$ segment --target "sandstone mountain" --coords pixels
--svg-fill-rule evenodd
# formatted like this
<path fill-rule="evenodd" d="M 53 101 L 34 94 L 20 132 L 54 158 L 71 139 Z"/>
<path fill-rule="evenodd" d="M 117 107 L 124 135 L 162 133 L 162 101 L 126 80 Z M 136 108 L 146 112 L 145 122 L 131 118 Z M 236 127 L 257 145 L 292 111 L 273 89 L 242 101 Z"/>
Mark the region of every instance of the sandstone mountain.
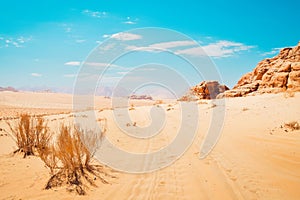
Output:
<path fill-rule="evenodd" d="M 218 94 L 222 93 L 229 89 L 227 86 L 219 84 L 219 82 L 217 81 L 204 81 L 199 84 L 191 88 L 190 89 L 187 93 L 187 94 L 180 98 L 179 101 L 195 101 L 201 99 L 214 99 L 216 98 Z"/>
<path fill-rule="evenodd" d="M 249 95 L 259 93 L 275 93 L 284 91 L 288 90 L 295 91 L 300 91 L 300 41 L 298 45 L 293 48 L 286 48 L 282 49 L 278 55 L 272 58 L 265 59 L 258 63 L 256 67 L 253 71 L 243 75 L 233 89 L 226 91 L 218 96 L 217 98 L 230 97 L 237 97 Z"/>

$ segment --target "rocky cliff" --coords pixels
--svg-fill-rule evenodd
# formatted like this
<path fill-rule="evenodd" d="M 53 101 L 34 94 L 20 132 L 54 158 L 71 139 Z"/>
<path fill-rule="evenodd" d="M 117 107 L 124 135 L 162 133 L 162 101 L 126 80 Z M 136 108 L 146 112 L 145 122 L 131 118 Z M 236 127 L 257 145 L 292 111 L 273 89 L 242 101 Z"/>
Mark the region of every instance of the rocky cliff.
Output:
<path fill-rule="evenodd" d="M 286 48 L 282 49 L 278 55 L 272 58 L 268 58 L 261 61 L 256 67 L 253 71 L 243 75 L 233 89 L 226 91 L 218 96 L 217 98 L 230 97 L 237 97 L 244 96 L 252 94 L 260 93 L 275 93 L 284 91 L 288 90 L 295 91 L 300 91 L 300 41 L 298 45 L 293 48 Z"/>

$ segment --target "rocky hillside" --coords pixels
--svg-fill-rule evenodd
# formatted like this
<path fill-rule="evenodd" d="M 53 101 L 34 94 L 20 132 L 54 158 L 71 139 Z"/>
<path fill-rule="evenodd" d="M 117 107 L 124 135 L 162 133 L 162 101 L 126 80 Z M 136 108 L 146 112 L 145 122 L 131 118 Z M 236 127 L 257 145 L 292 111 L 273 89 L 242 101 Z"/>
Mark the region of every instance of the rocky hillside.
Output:
<path fill-rule="evenodd" d="M 275 93 L 284 91 L 288 90 L 295 91 L 300 91 L 300 41 L 297 46 L 293 48 L 286 48 L 282 49 L 278 55 L 272 58 L 265 59 L 260 62 L 253 71 L 246 74 L 241 77 L 241 78 L 231 91 L 229 90 L 217 96 L 217 98 L 228 97 L 237 97 L 244 96 L 252 94 L 260 93 Z"/>
<path fill-rule="evenodd" d="M 201 99 L 214 99 L 216 98 L 218 94 L 222 93 L 225 91 L 230 89 L 227 86 L 219 84 L 219 82 L 217 81 L 204 81 L 199 84 L 191 88 L 187 93 L 187 94 L 180 98 L 179 101 L 195 101 Z"/>

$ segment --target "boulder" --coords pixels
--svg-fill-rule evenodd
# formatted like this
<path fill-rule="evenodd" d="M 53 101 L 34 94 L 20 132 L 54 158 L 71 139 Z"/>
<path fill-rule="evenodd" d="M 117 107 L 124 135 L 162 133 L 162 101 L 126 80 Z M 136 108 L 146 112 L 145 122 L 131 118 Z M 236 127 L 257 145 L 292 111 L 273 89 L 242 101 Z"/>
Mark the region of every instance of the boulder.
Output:
<path fill-rule="evenodd" d="M 181 101 L 196 101 L 202 99 L 214 99 L 220 94 L 230 89 L 225 85 L 221 85 L 218 81 L 204 81 L 199 84 L 189 89 L 188 93 L 179 99 Z"/>

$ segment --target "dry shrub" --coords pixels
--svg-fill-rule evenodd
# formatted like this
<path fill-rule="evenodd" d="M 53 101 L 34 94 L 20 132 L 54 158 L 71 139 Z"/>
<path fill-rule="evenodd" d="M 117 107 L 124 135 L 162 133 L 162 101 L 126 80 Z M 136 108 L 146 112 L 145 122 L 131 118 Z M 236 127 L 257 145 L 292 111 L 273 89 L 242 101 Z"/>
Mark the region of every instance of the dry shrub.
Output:
<path fill-rule="evenodd" d="M 40 117 L 35 118 L 30 116 L 29 114 L 21 114 L 16 126 L 12 126 L 9 122 L 8 125 L 9 127 L 16 139 L 16 142 L 18 149 L 13 153 L 22 152 L 24 153 L 24 158 L 27 156 L 34 155 L 46 146 L 50 137 L 49 130 L 46 123 L 44 119 Z"/>
<path fill-rule="evenodd" d="M 164 102 L 163 100 L 156 100 L 154 104 L 152 105 L 157 106 L 165 103 Z"/>
<path fill-rule="evenodd" d="M 69 191 L 76 191 L 80 195 L 84 195 L 88 184 L 96 187 L 94 180 L 98 177 L 102 182 L 107 183 L 101 176 L 102 167 L 98 165 L 92 165 L 91 160 L 94 154 L 99 146 L 99 143 L 103 134 L 103 130 L 99 132 L 83 130 L 76 126 L 72 128 L 62 125 L 59 133 L 57 138 L 56 145 L 48 148 L 49 154 L 42 159 L 51 170 L 52 176 L 46 185 L 45 189 L 49 189 L 55 187 L 66 185 Z"/>
<path fill-rule="evenodd" d="M 214 108 L 218 106 L 214 103 L 212 102 L 210 102 L 209 104 L 209 108 L 208 106 L 209 110 L 210 108 Z"/>
<path fill-rule="evenodd" d="M 129 110 L 129 111 L 134 110 L 136 109 L 134 107 L 130 107 Z"/>
<path fill-rule="evenodd" d="M 196 103 L 201 104 L 208 104 L 208 102 L 204 100 L 205 101 L 200 100 Z"/>
<path fill-rule="evenodd" d="M 242 111 L 246 111 L 250 109 L 246 107 L 244 107 L 243 106 Z"/>
<path fill-rule="evenodd" d="M 92 164 L 92 159 L 100 144 L 103 135 L 106 130 L 106 119 L 99 120 L 101 123 L 101 131 L 91 130 L 82 130 L 79 126 L 69 127 L 62 125 L 55 141 L 53 139 L 48 127 L 43 118 L 39 117 L 32 117 L 27 114 L 22 114 L 16 126 L 14 128 L 9 122 L 8 125 L 15 136 L 18 149 L 13 153 L 20 152 L 24 152 L 24 157 L 31 155 L 38 155 L 45 164 L 46 167 L 50 169 L 51 177 L 47 183 L 45 189 L 62 186 L 66 185 L 69 191 L 76 191 L 79 195 L 84 195 L 88 184 L 96 187 L 94 181 L 98 178 L 104 183 L 108 182 L 101 176 L 103 173 L 103 166 Z"/>
<path fill-rule="evenodd" d="M 292 130 L 292 131 L 296 130 L 300 130 L 300 126 L 298 122 L 296 121 L 291 121 L 293 122 L 285 123 L 284 125 L 285 127 Z"/>

